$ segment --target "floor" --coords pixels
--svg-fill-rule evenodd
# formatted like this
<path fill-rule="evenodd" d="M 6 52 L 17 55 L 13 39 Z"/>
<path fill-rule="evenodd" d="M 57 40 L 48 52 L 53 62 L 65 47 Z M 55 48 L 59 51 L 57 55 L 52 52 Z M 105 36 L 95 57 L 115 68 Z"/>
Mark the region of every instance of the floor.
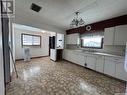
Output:
<path fill-rule="evenodd" d="M 125 91 L 125 86 L 126 86 L 125 82 L 120 81 L 116 79 L 111 78 L 101 74 L 93 71 L 74 64 L 66 61 L 56 62 L 51 61 L 48 57 L 43 57 L 45 58 L 34 59 L 33 58 L 31 62 L 24 63 L 26 62 L 20 61 L 19 60 L 16 64 L 19 76 L 19 77 L 17 80 L 14 73 L 13 75 L 12 82 L 6 86 L 6 95 L 114 95 L 114 93 L 124 93 Z"/>

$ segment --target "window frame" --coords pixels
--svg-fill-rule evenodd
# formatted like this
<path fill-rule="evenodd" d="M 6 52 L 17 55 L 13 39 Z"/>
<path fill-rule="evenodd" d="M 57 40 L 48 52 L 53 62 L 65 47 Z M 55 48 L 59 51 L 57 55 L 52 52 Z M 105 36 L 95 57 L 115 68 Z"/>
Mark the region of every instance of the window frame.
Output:
<path fill-rule="evenodd" d="M 40 35 L 36 35 L 24 33 L 22 33 L 21 36 L 21 43 L 22 47 L 25 46 L 37 46 L 41 47 L 41 37 Z M 23 45 L 23 35 L 33 36 L 38 37 L 40 38 L 40 44 L 38 45 L 32 45 L 34 44 L 30 45 Z"/>
<path fill-rule="evenodd" d="M 101 42 L 101 47 L 93 47 L 83 46 L 83 39 L 81 39 L 81 48 L 87 48 L 98 49 L 102 49 L 103 47 L 104 41 L 104 37 L 102 37 Z"/>

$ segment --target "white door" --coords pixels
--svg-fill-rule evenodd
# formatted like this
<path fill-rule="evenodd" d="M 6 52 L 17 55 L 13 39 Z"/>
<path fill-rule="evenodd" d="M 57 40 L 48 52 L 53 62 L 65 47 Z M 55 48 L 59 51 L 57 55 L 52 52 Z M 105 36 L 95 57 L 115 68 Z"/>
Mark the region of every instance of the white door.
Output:
<path fill-rule="evenodd" d="M 96 67 L 96 71 L 103 73 L 104 71 L 104 56 L 98 56 L 97 58 Z"/>
<path fill-rule="evenodd" d="M 87 56 L 86 62 L 87 66 L 86 67 L 91 69 L 94 70 L 95 70 L 96 62 L 96 57 L 92 56 Z"/>
<path fill-rule="evenodd" d="M 111 58 L 105 58 L 104 69 L 104 74 L 105 74 L 115 77 L 115 66 L 116 62 Z"/>
<path fill-rule="evenodd" d="M 121 79 L 127 81 L 127 74 L 124 68 L 124 62 L 116 62 L 116 78 Z"/>

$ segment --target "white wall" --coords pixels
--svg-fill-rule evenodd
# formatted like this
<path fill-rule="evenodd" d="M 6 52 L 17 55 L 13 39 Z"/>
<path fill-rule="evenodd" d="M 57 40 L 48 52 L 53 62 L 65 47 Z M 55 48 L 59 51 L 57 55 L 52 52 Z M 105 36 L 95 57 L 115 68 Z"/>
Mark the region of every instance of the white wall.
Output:
<path fill-rule="evenodd" d="M 2 34 L 1 23 L 1 19 L 0 22 L 0 95 L 5 95 L 4 92 L 5 91 L 4 84 L 4 75 L 3 62 L 3 50 L 2 46 L 3 48 L 2 43 Z"/>
<path fill-rule="evenodd" d="M 16 59 L 23 59 L 23 50 L 24 50 L 21 45 L 21 34 L 24 33 L 36 35 L 41 35 L 41 39 L 42 39 L 41 43 L 41 47 L 33 46 L 28 47 L 30 48 L 31 57 L 47 56 L 48 56 L 49 52 L 49 38 L 50 34 L 49 33 L 35 32 L 26 30 L 22 30 L 20 29 L 14 28 L 15 43 L 15 55 Z"/>

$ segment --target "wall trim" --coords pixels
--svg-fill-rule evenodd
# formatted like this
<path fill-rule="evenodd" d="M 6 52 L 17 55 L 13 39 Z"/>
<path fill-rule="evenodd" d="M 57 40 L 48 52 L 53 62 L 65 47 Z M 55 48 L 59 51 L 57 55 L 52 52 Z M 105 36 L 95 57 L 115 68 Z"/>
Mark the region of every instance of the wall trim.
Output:
<path fill-rule="evenodd" d="M 33 57 L 31 59 L 41 58 L 45 57 L 49 57 L 49 55 L 45 56 L 41 56 Z M 23 59 L 17 59 L 14 61 L 21 61 L 25 59 Z"/>

